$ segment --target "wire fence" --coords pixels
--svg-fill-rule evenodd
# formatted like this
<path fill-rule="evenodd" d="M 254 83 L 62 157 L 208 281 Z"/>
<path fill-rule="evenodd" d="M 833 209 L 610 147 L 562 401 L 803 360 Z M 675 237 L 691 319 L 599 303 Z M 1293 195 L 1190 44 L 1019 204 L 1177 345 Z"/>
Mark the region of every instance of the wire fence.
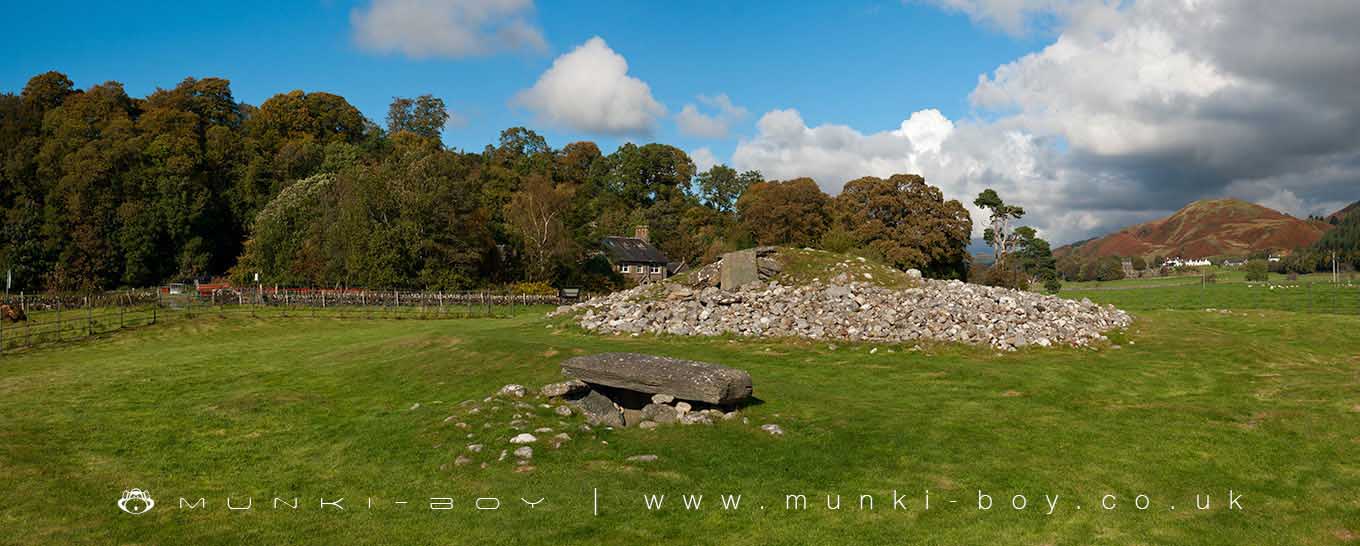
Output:
<path fill-rule="evenodd" d="M 162 323 L 211 317 L 248 316 L 260 318 L 301 318 L 430 320 L 509 316 L 515 308 L 542 305 L 557 305 L 574 301 L 551 295 L 485 291 L 439 292 L 389 290 L 250 288 L 222 288 L 203 290 L 188 287 L 184 289 L 142 289 L 84 295 L 72 294 L 11 295 L 0 299 L 0 304 L 7 308 L 0 318 L 0 352 L 79 340 L 110 332 Z M 589 294 L 581 293 L 579 298 L 588 298 Z"/>
<path fill-rule="evenodd" d="M 1264 282 L 1201 282 L 1179 284 L 1144 286 L 1114 286 L 1063 290 L 1062 296 L 1074 299 L 1086 298 L 1098 303 L 1111 304 L 1128 311 L 1169 310 L 1232 310 L 1272 310 L 1305 313 L 1355 315 L 1360 313 L 1360 283 L 1352 281 L 1333 282 L 1299 281 Z"/>

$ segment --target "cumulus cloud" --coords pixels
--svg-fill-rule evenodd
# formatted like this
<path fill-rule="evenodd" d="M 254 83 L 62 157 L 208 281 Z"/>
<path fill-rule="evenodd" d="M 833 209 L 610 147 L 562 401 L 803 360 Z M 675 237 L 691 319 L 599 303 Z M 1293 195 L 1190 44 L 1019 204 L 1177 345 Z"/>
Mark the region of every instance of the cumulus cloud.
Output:
<path fill-rule="evenodd" d="M 972 197 L 989 187 L 999 190 L 1007 199 L 1030 206 L 1034 214 L 1050 219 L 1045 236 L 1080 234 L 1100 224 L 1101 213 L 1088 209 L 1078 213 L 1046 205 L 1063 200 L 1059 196 L 1079 192 L 1055 159 L 1053 149 L 1040 139 L 1018 129 L 989 124 L 967 123 L 956 124 L 935 109 L 914 112 L 895 129 L 866 134 L 845 125 L 827 124 L 809 127 L 796 110 L 775 110 L 764 115 L 757 123 L 756 136 L 740 141 L 733 155 L 733 165 L 740 170 L 758 169 L 768 178 L 780 180 L 810 175 L 827 193 L 838 194 L 846 181 L 863 176 L 885 177 L 900 173 L 920 173 L 932 184 L 941 187 L 946 197 L 961 200 L 977 220 L 983 216 L 971 205 Z M 976 222 L 977 235 L 981 235 L 981 222 Z"/>
<path fill-rule="evenodd" d="M 465 57 L 486 55 L 504 51 L 545 51 L 546 43 L 541 30 L 529 21 L 534 10 L 532 0 L 374 0 L 366 7 L 352 10 L 350 16 L 355 41 L 361 48 L 382 53 L 398 53 L 417 58 L 434 57 Z"/>
<path fill-rule="evenodd" d="M 709 114 L 702 113 L 695 104 L 686 104 L 676 116 L 676 121 L 678 128 L 682 134 L 702 138 L 719 139 L 727 137 L 733 124 L 745 119 L 749 113 L 745 108 L 735 105 L 725 93 L 714 96 L 700 95 L 696 99 L 715 113 Z"/>
<path fill-rule="evenodd" d="M 611 49 L 598 35 L 572 51 L 557 58 L 532 87 L 517 94 L 511 102 L 535 112 L 540 123 L 591 133 L 612 135 L 649 134 L 655 129 L 658 119 L 666 115 L 666 108 L 653 98 L 648 84 L 628 74 L 628 64 L 624 57 Z"/>
<path fill-rule="evenodd" d="M 707 171 L 716 165 L 720 163 L 716 157 L 710 149 L 706 147 L 701 147 L 688 153 L 690 157 L 695 164 L 698 173 Z"/>
<path fill-rule="evenodd" d="M 1124 4 L 962 0 L 949 5 L 1005 26 L 1010 14 L 1062 9 L 1062 30 L 1049 46 L 981 75 L 970 99 L 981 117 L 962 122 L 917 112 L 897 129 L 868 134 L 835 123 L 809 127 L 794 110 L 775 110 L 760 118 L 755 136 L 741 141 L 732 159 L 740 168 L 757 168 L 774 177 L 813 175 L 831 192 L 857 176 L 917 171 L 952 197 L 967 202 L 983 188 L 992 187 L 1031 212 L 1027 220 L 1059 243 L 1083 238 L 1163 215 L 1195 199 L 1229 196 L 1248 199 L 1298 215 L 1331 211 L 1360 197 L 1360 53 L 1360 34 L 1352 30 L 1360 17 L 1360 3 L 1313 0 L 1286 3 L 1257 0 L 1147 0 Z"/>

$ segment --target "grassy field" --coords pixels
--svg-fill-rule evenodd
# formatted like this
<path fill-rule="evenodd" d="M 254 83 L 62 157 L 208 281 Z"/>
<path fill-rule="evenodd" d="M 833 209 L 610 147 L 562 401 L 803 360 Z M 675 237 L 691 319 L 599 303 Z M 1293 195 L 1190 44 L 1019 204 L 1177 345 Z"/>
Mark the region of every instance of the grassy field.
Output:
<path fill-rule="evenodd" d="M 1004 354 L 956 346 L 917 347 L 723 339 L 597 337 L 526 311 L 510 318 L 431 321 L 215 317 L 120 332 L 65 346 L 7 353 L 0 360 L 0 487 L 10 496 L 0 509 L 0 544 L 436 544 L 1279 544 L 1344 544 L 1360 536 L 1360 317 L 1264 310 L 1164 310 L 1152 305 L 1105 350 L 1049 349 Z M 559 379 L 558 362 L 573 355 L 608 350 L 642 351 L 718 362 L 750 370 L 762 403 L 744 409 L 749 424 L 580 432 L 574 420 L 565 427 L 575 438 L 560 450 L 537 446 L 533 472 L 515 473 L 513 461 L 456 467 L 449 463 L 475 440 L 497 452 L 511 431 L 500 422 L 468 439 L 444 418 L 468 419 L 457 402 L 481 398 L 510 382 L 535 386 Z M 147 489 L 159 504 L 151 513 L 133 517 L 115 508 L 121 491 Z M 807 494 L 807 511 L 785 511 L 785 494 Z M 499 497 L 504 504 L 498 512 L 473 509 L 476 497 Z M 724 511 L 717 501 L 721 494 L 742 494 L 741 509 Z M 454 497 L 454 510 L 430 511 L 429 497 Z M 646 510 L 644 494 L 667 494 L 663 510 Z M 704 494 L 701 510 L 684 510 L 681 494 Z M 319 498 L 345 497 L 346 511 L 319 508 Z M 299 510 L 270 508 L 275 497 L 302 499 Z M 178 498 L 207 498 L 205 509 L 180 509 Z M 252 496 L 253 510 L 231 512 L 224 504 L 229 495 L 238 506 Z M 773 438 L 756 427 L 777 422 L 788 434 Z M 979 489 L 994 500 L 991 510 L 977 510 Z M 1240 495 L 1241 510 L 1228 509 L 1228 489 Z M 627 462 L 637 454 L 658 454 L 656 463 Z M 1195 496 L 1208 494 L 1212 508 L 1195 510 Z M 862 493 L 874 496 L 874 510 L 859 510 Z M 826 495 L 841 495 L 841 510 L 827 509 Z M 1026 495 L 1026 510 L 1011 509 L 1016 494 Z M 1100 508 L 1106 494 L 1117 496 L 1115 510 Z M 893 509 L 893 491 L 905 496 L 905 509 Z M 1136 508 L 1138 494 L 1148 495 L 1149 509 Z M 594 491 L 600 493 L 600 514 L 593 516 Z M 1059 497 L 1051 515 L 1044 494 Z M 528 509 L 521 497 L 545 502 Z"/>
<path fill-rule="evenodd" d="M 1063 290 L 1077 290 L 1103 288 L 1124 288 L 1161 287 L 1181 285 L 1200 285 L 1202 277 L 1200 273 L 1158 277 L 1128 278 L 1114 281 L 1084 281 L 1063 283 Z M 1285 274 L 1269 273 L 1267 282 L 1274 284 L 1320 284 L 1333 282 L 1333 275 L 1329 273 L 1313 273 L 1297 276 L 1296 280 L 1289 280 Z M 1215 275 L 1217 284 L 1232 283 L 1246 283 L 1245 272 L 1242 268 L 1214 268 L 1210 271 Z M 1340 273 L 1337 280 L 1342 283 L 1357 283 L 1355 275 L 1350 273 Z"/>

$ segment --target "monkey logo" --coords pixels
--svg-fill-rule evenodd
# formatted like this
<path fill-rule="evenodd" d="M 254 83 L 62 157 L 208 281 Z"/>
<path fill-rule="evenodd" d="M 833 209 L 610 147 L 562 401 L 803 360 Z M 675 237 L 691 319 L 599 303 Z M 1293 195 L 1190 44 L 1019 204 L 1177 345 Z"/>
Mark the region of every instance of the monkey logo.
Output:
<path fill-rule="evenodd" d="M 123 491 L 121 498 L 117 502 L 118 507 L 124 512 L 135 515 L 140 515 L 149 512 L 155 505 L 154 500 L 149 496 L 148 492 L 135 488 L 129 491 Z"/>

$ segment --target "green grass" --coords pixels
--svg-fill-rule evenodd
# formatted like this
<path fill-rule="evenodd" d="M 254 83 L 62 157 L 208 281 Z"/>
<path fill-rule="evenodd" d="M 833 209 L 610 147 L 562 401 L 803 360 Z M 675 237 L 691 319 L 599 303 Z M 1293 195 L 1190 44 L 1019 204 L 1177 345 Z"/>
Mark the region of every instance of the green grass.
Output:
<path fill-rule="evenodd" d="M 780 283 L 788 285 L 803 285 L 819 282 L 823 284 L 830 284 L 832 279 L 843 273 L 850 281 L 872 284 L 889 288 L 908 288 L 918 286 L 918 282 L 911 278 L 903 271 L 867 258 L 812 249 L 781 248 L 777 256 L 784 269 L 777 278 Z"/>
<path fill-rule="evenodd" d="M 1111 336 L 1120 348 L 1031 350 L 1008 354 L 955 346 L 920 347 L 661 337 L 598 337 L 530 312 L 507 318 L 432 321 L 214 317 L 126 331 L 71 345 L 8 353 L 0 359 L 0 489 L 9 494 L 0 511 L 0 544 L 658 544 L 1337 544 L 1360 534 L 1360 374 L 1360 318 L 1275 311 L 1148 311 L 1128 330 Z M 514 473 L 509 461 L 483 469 L 449 465 L 470 440 L 444 420 L 463 399 L 480 399 L 510 381 L 534 386 L 559 379 L 558 363 L 569 356 L 608 350 L 640 351 L 719 362 L 751 371 L 761 403 L 744 410 L 752 423 L 577 434 L 561 451 L 538 446 L 534 473 Z M 147 488 L 160 504 L 146 516 L 127 516 L 113 505 L 122 489 Z M 434 513 L 419 504 L 430 496 L 455 496 L 456 510 Z M 743 510 L 726 513 L 712 505 L 718 494 L 743 494 Z M 477 496 L 499 496 L 507 504 L 499 512 L 478 512 L 470 506 Z M 687 512 L 672 505 L 685 493 L 705 494 L 704 510 Z M 668 511 L 648 512 L 641 506 L 643 493 L 668 494 Z M 272 497 L 303 497 L 304 508 L 295 512 L 266 507 Z M 227 512 L 224 497 L 254 496 L 255 511 Z M 344 495 L 350 511 L 318 511 L 317 498 Z M 811 510 L 783 511 L 785 493 L 805 493 Z M 179 496 L 209 498 L 208 510 L 177 510 Z M 774 439 L 755 428 L 763 422 L 780 423 L 788 435 Z M 1226 490 L 1241 492 L 1244 511 L 1225 510 Z M 980 488 L 998 505 L 985 513 L 973 508 Z M 1027 494 L 1031 509 L 1020 513 L 1007 507 L 1017 493 Z M 1043 494 L 1061 495 L 1056 513 L 1044 516 Z M 1211 492 L 1213 509 L 1193 511 L 1194 496 Z M 891 491 L 908 494 L 908 510 L 892 511 Z M 603 514 L 591 516 L 592 487 L 603 493 Z M 858 511 L 859 494 L 875 495 L 876 511 Z M 497 447 L 504 428 L 479 434 L 478 440 Z M 1097 508 L 1106 493 L 1119 495 L 1117 511 Z M 655 464 L 626 463 L 626 456 L 659 454 Z M 825 509 L 826 494 L 842 495 L 841 511 Z M 520 496 L 548 499 L 533 511 L 522 506 Z M 1132 507 L 1140 492 L 1153 500 L 1147 512 Z M 406 509 L 383 503 L 397 499 L 416 501 Z M 921 509 L 925 490 L 931 491 L 932 510 Z M 381 507 L 361 509 L 368 495 Z"/>
<path fill-rule="evenodd" d="M 1083 281 L 1063 283 L 1063 290 L 1142 288 L 1149 287 L 1162 287 L 1184 285 L 1200 285 L 1202 277 L 1199 273 L 1159 277 L 1128 278 L 1112 281 Z M 1313 273 L 1297 276 L 1296 280 L 1289 280 L 1285 274 L 1269 273 L 1267 281 L 1274 284 L 1314 284 L 1331 283 L 1334 276 L 1330 273 Z M 1245 271 L 1241 268 L 1212 268 L 1217 284 L 1246 282 Z M 1338 276 L 1341 283 L 1355 283 L 1356 279 L 1352 273 L 1343 273 Z"/>
<path fill-rule="evenodd" d="M 1074 299 L 1085 298 L 1095 302 L 1112 304 L 1129 311 L 1230 309 L 1265 309 L 1306 314 L 1339 314 L 1360 315 L 1360 284 L 1338 284 L 1311 282 L 1275 283 L 1218 282 L 1210 284 L 1195 282 L 1158 287 L 1079 289 L 1065 289 L 1058 295 Z"/>

